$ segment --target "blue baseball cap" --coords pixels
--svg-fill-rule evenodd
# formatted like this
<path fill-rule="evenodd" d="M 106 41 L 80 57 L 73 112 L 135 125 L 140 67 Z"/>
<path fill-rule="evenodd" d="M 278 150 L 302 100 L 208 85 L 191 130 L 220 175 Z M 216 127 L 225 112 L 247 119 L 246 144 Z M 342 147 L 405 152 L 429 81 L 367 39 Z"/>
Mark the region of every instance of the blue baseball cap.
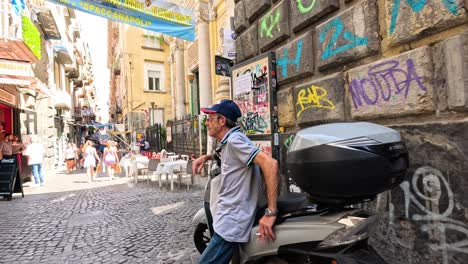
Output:
<path fill-rule="evenodd" d="M 216 104 L 215 103 L 212 107 L 206 108 L 201 108 L 201 111 L 207 114 L 209 114 L 218 113 L 235 122 L 236 122 L 238 118 L 242 116 L 239 108 L 236 103 L 231 100 L 226 99 L 222 99 L 220 103 Z"/>

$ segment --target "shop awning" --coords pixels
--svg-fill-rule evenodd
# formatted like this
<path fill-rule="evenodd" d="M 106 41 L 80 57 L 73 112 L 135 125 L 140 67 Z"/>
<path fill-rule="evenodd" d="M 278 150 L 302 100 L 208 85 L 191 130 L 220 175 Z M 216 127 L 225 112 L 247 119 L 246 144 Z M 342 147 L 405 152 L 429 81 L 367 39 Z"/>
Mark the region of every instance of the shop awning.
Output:
<path fill-rule="evenodd" d="M 0 38 L 0 57 L 4 59 L 16 61 L 20 61 L 32 63 L 36 63 L 38 60 L 32 52 L 27 46 L 21 39 L 9 38 Z"/>

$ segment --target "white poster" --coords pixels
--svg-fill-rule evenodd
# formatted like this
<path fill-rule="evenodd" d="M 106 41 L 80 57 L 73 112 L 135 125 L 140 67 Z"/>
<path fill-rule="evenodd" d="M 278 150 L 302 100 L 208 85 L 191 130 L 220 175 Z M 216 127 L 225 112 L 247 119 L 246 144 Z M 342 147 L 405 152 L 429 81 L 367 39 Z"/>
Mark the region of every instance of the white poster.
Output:
<path fill-rule="evenodd" d="M 245 75 L 236 76 L 238 77 L 234 78 L 234 87 L 237 89 L 234 89 L 234 97 L 236 97 L 238 95 L 246 93 L 251 92 L 252 88 L 252 79 L 250 74 L 243 74 Z"/>

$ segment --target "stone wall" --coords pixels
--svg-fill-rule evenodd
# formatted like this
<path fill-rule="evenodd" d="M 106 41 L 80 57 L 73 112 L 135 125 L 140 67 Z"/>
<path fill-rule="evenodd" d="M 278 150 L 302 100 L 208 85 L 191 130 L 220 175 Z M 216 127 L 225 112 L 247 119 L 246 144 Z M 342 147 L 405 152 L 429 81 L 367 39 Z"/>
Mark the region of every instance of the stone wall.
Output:
<path fill-rule="evenodd" d="M 400 131 L 410 151 L 411 166 L 406 179 L 399 187 L 381 195 L 369 206 L 382 212 L 382 218 L 376 236 L 370 241 L 389 263 L 468 263 L 468 197 L 465 193 L 468 185 L 468 0 L 417 0 L 266 0 L 258 1 L 236 0 L 235 20 L 237 63 L 269 51 L 275 52 L 277 61 L 278 94 L 278 114 L 281 133 L 281 174 L 284 181 L 288 172 L 283 164 L 288 145 L 297 129 L 326 122 L 364 120 L 390 126 Z"/>

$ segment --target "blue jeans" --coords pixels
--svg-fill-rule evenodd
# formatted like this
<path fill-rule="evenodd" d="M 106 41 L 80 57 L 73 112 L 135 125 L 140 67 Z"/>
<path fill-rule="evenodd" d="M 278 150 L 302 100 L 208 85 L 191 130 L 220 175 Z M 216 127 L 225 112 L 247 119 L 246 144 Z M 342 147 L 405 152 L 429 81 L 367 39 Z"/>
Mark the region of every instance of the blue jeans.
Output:
<path fill-rule="evenodd" d="M 33 177 L 36 184 L 44 184 L 44 178 L 43 174 L 42 165 L 41 163 L 37 164 L 34 164 L 30 165 L 32 172 Z"/>
<path fill-rule="evenodd" d="M 207 247 L 204 251 L 199 261 L 199 264 L 224 264 L 224 263 L 228 264 L 232 258 L 234 251 L 237 247 L 238 243 L 234 242 L 230 242 L 226 241 L 215 232 L 209 243 Z"/>

